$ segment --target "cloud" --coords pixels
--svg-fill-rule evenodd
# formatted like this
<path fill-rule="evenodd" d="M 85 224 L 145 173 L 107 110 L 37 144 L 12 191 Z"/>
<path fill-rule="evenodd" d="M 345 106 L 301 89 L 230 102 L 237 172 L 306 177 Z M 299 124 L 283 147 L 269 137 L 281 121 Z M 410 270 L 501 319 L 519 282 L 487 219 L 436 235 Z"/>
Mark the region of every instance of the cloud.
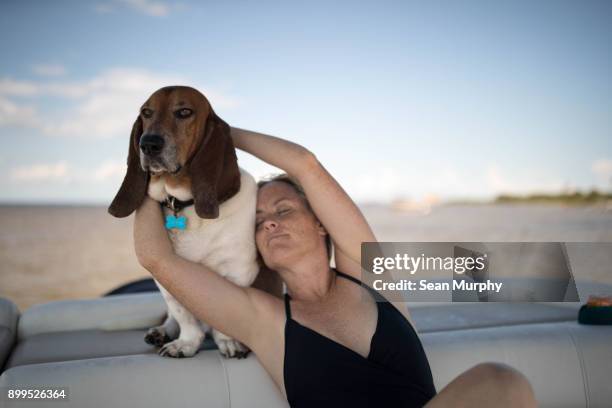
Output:
<path fill-rule="evenodd" d="M 151 87 L 158 87 L 187 80 L 178 76 L 171 76 L 156 74 L 145 69 L 131 68 L 112 68 L 104 71 L 99 75 L 88 80 L 74 81 L 61 81 L 49 82 L 17 80 L 10 78 L 4 78 L 0 80 L 0 95 L 27 97 L 42 96 L 53 96 L 72 99 L 81 99 L 93 93 L 108 91 L 118 92 L 151 91 Z"/>
<path fill-rule="evenodd" d="M 608 181 L 612 180 L 612 160 L 608 159 L 598 159 L 592 163 L 591 168 L 592 172 L 598 177 L 604 180 L 604 181 Z"/>
<path fill-rule="evenodd" d="M 11 169 L 9 173 L 9 180 L 14 183 L 25 184 L 40 183 L 40 182 L 61 184 L 72 183 L 103 183 L 112 182 L 119 184 L 124 178 L 127 168 L 126 160 L 108 159 L 91 168 L 82 168 L 63 160 L 57 162 L 47 163 L 38 163 L 21 166 Z"/>
<path fill-rule="evenodd" d="M 20 182 L 28 182 L 55 181 L 64 182 L 69 180 L 69 165 L 64 161 L 48 164 L 36 164 L 17 167 L 11 171 L 9 177 L 11 181 Z"/>
<path fill-rule="evenodd" d="M 563 181 L 547 178 L 541 175 L 525 173 L 525 175 L 511 173 L 511 177 L 495 163 L 489 165 L 485 171 L 478 171 L 474 172 L 454 166 L 449 163 L 436 163 L 432 162 L 417 169 L 400 164 L 389 164 L 379 167 L 372 166 L 366 171 L 357 169 L 353 172 L 337 175 L 338 179 L 352 198 L 357 201 L 388 202 L 397 199 L 422 200 L 432 196 L 439 197 L 443 199 L 452 199 L 472 197 L 483 199 L 492 198 L 502 193 L 525 194 L 539 192 L 560 192 L 564 186 Z"/>
<path fill-rule="evenodd" d="M 115 68 L 104 71 L 94 78 L 78 81 L 61 80 L 49 81 L 26 81 L 9 78 L 0 79 L 0 126 L 10 124 L 39 129 L 45 135 L 99 139 L 129 136 L 132 124 L 137 116 L 139 107 L 153 91 L 161 87 L 174 84 L 189 84 L 203 91 L 215 108 L 230 108 L 240 104 L 236 99 L 202 86 L 185 77 L 160 74 L 137 68 Z M 68 105 L 63 109 L 54 109 L 52 113 L 45 113 L 41 101 L 42 97 L 51 97 Z M 20 105 L 10 98 L 30 98 L 39 105 Z"/>
<path fill-rule="evenodd" d="M 101 14 L 111 13 L 118 9 L 127 8 L 142 14 L 155 17 L 163 17 L 169 15 L 172 10 L 183 8 L 184 4 L 171 4 L 165 1 L 141 0 L 114 0 L 114 1 L 96 4 L 94 8 L 95 11 Z"/>
<path fill-rule="evenodd" d="M 35 127 L 38 122 L 37 116 L 38 117 L 36 108 L 34 106 L 15 103 L 8 99 L 0 96 L 0 126 L 6 126 L 13 125 L 23 127 Z"/>
<path fill-rule="evenodd" d="M 0 81 L 0 95 L 13 96 L 18 96 L 22 97 L 27 96 L 34 96 L 40 93 L 40 84 L 30 81 L 22 81 L 9 78 L 2 78 Z"/>
<path fill-rule="evenodd" d="M 347 180 L 346 190 L 356 201 L 369 200 L 374 200 L 387 201 L 405 193 L 403 186 L 406 180 L 397 169 L 389 166 L 384 166 L 353 177 Z"/>
<path fill-rule="evenodd" d="M 371 166 L 365 171 L 357 167 L 354 172 L 342 175 L 338 175 L 338 179 L 352 198 L 357 201 L 387 202 L 397 199 L 420 200 L 435 197 L 446 199 L 471 196 L 483 197 L 491 194 L 481 174 L 477 175 L 472 175 L 447 163 L 436 163 L 432 162 L 427 165 L 413 168 L 409 165 L 389 163 L 380 167 Z"/>
<path fill-rule="evenodd" d="M 99 3 L 94 6 L 94 10 L 98 13 L 103 14 L 111 13 L 114 9 L 113 5 L 109 3 Z"/>
<path fill-rule="evenodd" d="M 61 76 L 65 74 L 66 70 L 64 66 L 59 64 L 39 64 L 37 65 L 33 65 L 31 68 L 34 73 L 41 76 Z"/>
<path fill-rule="evenodd" d="M 486 178 L 489 186 L 492 190 L 500 192 L 508 191 L 514 188 L 501 174 L 499 167 L 496 165 L 490 165 L 486 171 Z"/>
<path fill-rule="evenodd" d="M 92 172 L 92 180 L 100 182 L 110 180 L 122 180 L 126 173 L 127 169 L 127 165 L 125 161 L 108 160 L 102 163 L 96 168 Z"/>
<path fill-rule="evenodd" d="M 566 186 L 562 180 L 550 180 L 532 173 L 524 175 L 514 174 L 511 177 L 503 173 L 497 164 L 490 164 L 487 168 L 485 174 L 487 190 L 494 195 L 507 193 L 516 194 L 545 193 L 557 193 L 563 190 Z"/>
<path fill-rule="evenodd" d="M 170 9 L 169 5 L 165 3 L 160 1 L 142 0 L 120 0 L 125 4 L 135 10 L 147 15 L 154 16 L 164 16 L 168 15 Z"/>

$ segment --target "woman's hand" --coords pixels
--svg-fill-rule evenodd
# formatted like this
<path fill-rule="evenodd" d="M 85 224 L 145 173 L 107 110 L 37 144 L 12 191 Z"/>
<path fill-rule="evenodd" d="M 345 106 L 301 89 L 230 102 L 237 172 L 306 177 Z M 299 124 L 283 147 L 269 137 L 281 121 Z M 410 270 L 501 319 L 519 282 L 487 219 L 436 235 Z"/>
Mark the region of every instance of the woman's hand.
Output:
<path fill-rule="evenodd" d="M 147 196 L 139 208 L 135 211 L 134 226 L 134 240 L 136 256 L 140 264 L 147 269 L 154 268 L 161 261 L 174 256 L 172 244 L 164 226 L 163 212 L 159 203 Z"/>

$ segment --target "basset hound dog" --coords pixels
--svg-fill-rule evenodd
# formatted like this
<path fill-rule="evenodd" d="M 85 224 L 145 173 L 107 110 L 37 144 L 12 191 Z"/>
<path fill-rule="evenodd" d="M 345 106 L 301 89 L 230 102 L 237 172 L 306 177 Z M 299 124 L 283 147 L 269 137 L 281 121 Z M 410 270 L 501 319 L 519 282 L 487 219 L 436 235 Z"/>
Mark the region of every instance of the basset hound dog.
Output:
<path fill-rule="evenodd" d="M 236 154 L 230 134 L 230 127 L 216 115 L 207 99 L 198 90 L 184 86 L 171 86 L 162 88 L 153 93 L 143 105 L 132 129 L 127 162 L 128 166 L 124 180 L 108 211 L 113 216 L 126 217 L 136 210 L 147 195 L 162 203 L 168 231 L 176 253 L 186 259 L 203 264 L 239 286 L 251 286 L 258 273 L 257 253 L 254 238 L 255 214 L 257 187 L 252 175 L 238 167 Z M 200 322 L 156 281 L 167 304 L 168 314 L 163 324 L 149 329 L 145 337 L 147 343 L 161 347 L 158 353 L 163 356 L 190 357 L 197 353 L 209 328 L 205 322 Z M 249 351 L 246 346 L 212 328 L 212 336 L 222 354 L 227 357 L 245 357 Z"/>

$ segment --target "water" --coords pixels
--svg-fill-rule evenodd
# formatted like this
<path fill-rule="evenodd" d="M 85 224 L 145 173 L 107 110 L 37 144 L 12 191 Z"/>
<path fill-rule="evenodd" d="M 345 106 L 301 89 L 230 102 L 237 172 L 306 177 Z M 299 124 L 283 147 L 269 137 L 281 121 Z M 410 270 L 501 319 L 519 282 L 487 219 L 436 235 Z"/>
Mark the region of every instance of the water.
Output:
<path fill-rule="evenodd" d="M 52 300 L 96 297 L 118 286 L 136 279 L 151 276 L 138 263 L 133 249 L 132 234 L 133 217 L 118 219 L 109 215 L 104 207 L 33 206 L 27 207 L 0 206 L 0 295 L 15 301 L 22 310 L 34 304 Z M 472 241 L 497 242 L 535 241 L 612 242 L 612 212 L 596 207 L 571 207 L 524 205 L 458 205 L 434 207 L 430 214 L 397 212 L 385 206 L 363 205 L 362 210 L 380 241 L 406 241 L 410 242 L 447 241 L 457 242 Z M 605 253 L 576 252 L 577 278 L 612 284 L 612 250 Z"/>

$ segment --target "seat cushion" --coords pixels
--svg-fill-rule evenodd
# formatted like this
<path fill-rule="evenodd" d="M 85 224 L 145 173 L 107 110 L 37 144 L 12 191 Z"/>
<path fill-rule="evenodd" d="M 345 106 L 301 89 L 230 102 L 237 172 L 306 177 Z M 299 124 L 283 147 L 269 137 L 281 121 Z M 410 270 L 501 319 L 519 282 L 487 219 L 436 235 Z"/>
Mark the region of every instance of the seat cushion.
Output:
<path fill-rule="evenodd" d="M 5 369 L 23 365 L 76 360 L 104 357 L 119 356 L 138 354 L 146 354 L 157 355 L 157 348 L 144 342 L 146 330 L 129 330 L 107 331 L 96 329 L 85 330 L 42 333 L 30 336 L 17 344 L 7 362 Z M 210 339 L 206 339 L 199 350 L 207 350 L 216 348 L 215 343 Z"/>
<path fill-rule="evenodd" d="M 12 349 L 16 339 L 19 316 L 19 311 L 16 305 L 7 299 L 0 298 L 0 372 Z"/>
<path fill-rule="evenodd" d="M 605 401 L 610 401 L 612 397 L 612 389 L 602 390 L 606 381 L 601 377 L 594 381 L 590 378 L 612 364 L 612 327 L 601 327 L 597 330 L 571 322 L 561 322 L 463 330 L 427 333 L 422 335 L 423 343 L 431 366 L 436 387 L 439 391 L 461 373 L 477 364 L 489 361 L 505 363 L 517 369 L 525 375 L 531 383 L 538 401 L 541 407 L 576 407 L 587 406 L 587 398 L 593 406 L 605 406 Z M 592 347 L 586 342 L 577 342 L 575 339 L 583 335 L 598 346 L 598 360 L 593 359 L 586 363 L 583 354 L 588 351 L 584 347 Z"/>
<path fill-rule="evenodd" d="M 22 337 L 18 342 L 5 368 L 28 364 L 147 353 L 155 353 L 156 349 L 143 341 L 147 328 L 159 324 L 163 319 L 163 315 L 155 307 L 153 311 L 146 309 L 151 304 L 157 306 L 160 296 L 140 295 L 134 299 L 130 298 L 116 299 L 117 303 L 102 308 L 100 304 L 109 303 L 89 300 L 65 302 L 53 302 L 48 310 L 42 307 L 24 314 L 21 324 L 28 326 L 21 330 Z M 425 305 L 419 304 L 410 308 L 412 317 L 419 334 L 443 331 L 560 321 L 575 321 L 577 313 L 574 308 L 545 304 L 509 304 L 495 303 L 479 304 L 459 303 L 453 304 L 442 303 Z M 96 316 L 100 321 L 87 321 L 82 318 L 85 312 L 80 315 L 78 321 L 66 321 L 68 316 L 74 316 L 74 308 L 91 311 L 92 316 Z M 217 347 L 208 339 L 200 348 L 204 350 Z M 44 318 L 52 320 L 41 327 L 35 325 Z M 138 328 L 132 329 L 114 329 L 123 327 L 128 323 Z M 119 307 L 131 308 L 129 313 Z M 53 313 L 61 318 L 52 318 Z"/>
<path fill-rule="evenodd" d="M 202 351 L 192 358 L 175 359 L 162 357 L 152 354 L 141 354 L 19 366 L 4 372 L 0 378 L 0 387 L 27 388 L 42 386 L 68 387 L 69 400 L 65 403 L 54 402 L 52 406 L 88 408 L 129 406 L 138 408 L 191 407 L 249 407 L 286 408 L 288 403 L 254 356 L 239 360 L 223 358 L 217 351 Z M 23 406 L 23 402 L 6 401 L 6 408 Z"/>
<path fill-rule="evenodd" d="M 418 332 L 423 333 L 481 328 L 568 321 L 576 321 L 579 306 L 564 306 L 553 304 L 499 303 L 441 303 L 433 305 L 427 305 L 409 304 L 408 307 Z"/>
<path fill-rule="evenodd" d="M 18 330 L 18 339 L 22 340 L 30 336 L 43 333 L 93 329 L 110 330 L 125 330 L 146 328 L 161 324 L 166 313 L 166 306 L 160 293 L 147 293 L 141 294 L 119 295 L 93 299 L 56 301 L 32 306 L 23 313 L 20 319 Z"/>

